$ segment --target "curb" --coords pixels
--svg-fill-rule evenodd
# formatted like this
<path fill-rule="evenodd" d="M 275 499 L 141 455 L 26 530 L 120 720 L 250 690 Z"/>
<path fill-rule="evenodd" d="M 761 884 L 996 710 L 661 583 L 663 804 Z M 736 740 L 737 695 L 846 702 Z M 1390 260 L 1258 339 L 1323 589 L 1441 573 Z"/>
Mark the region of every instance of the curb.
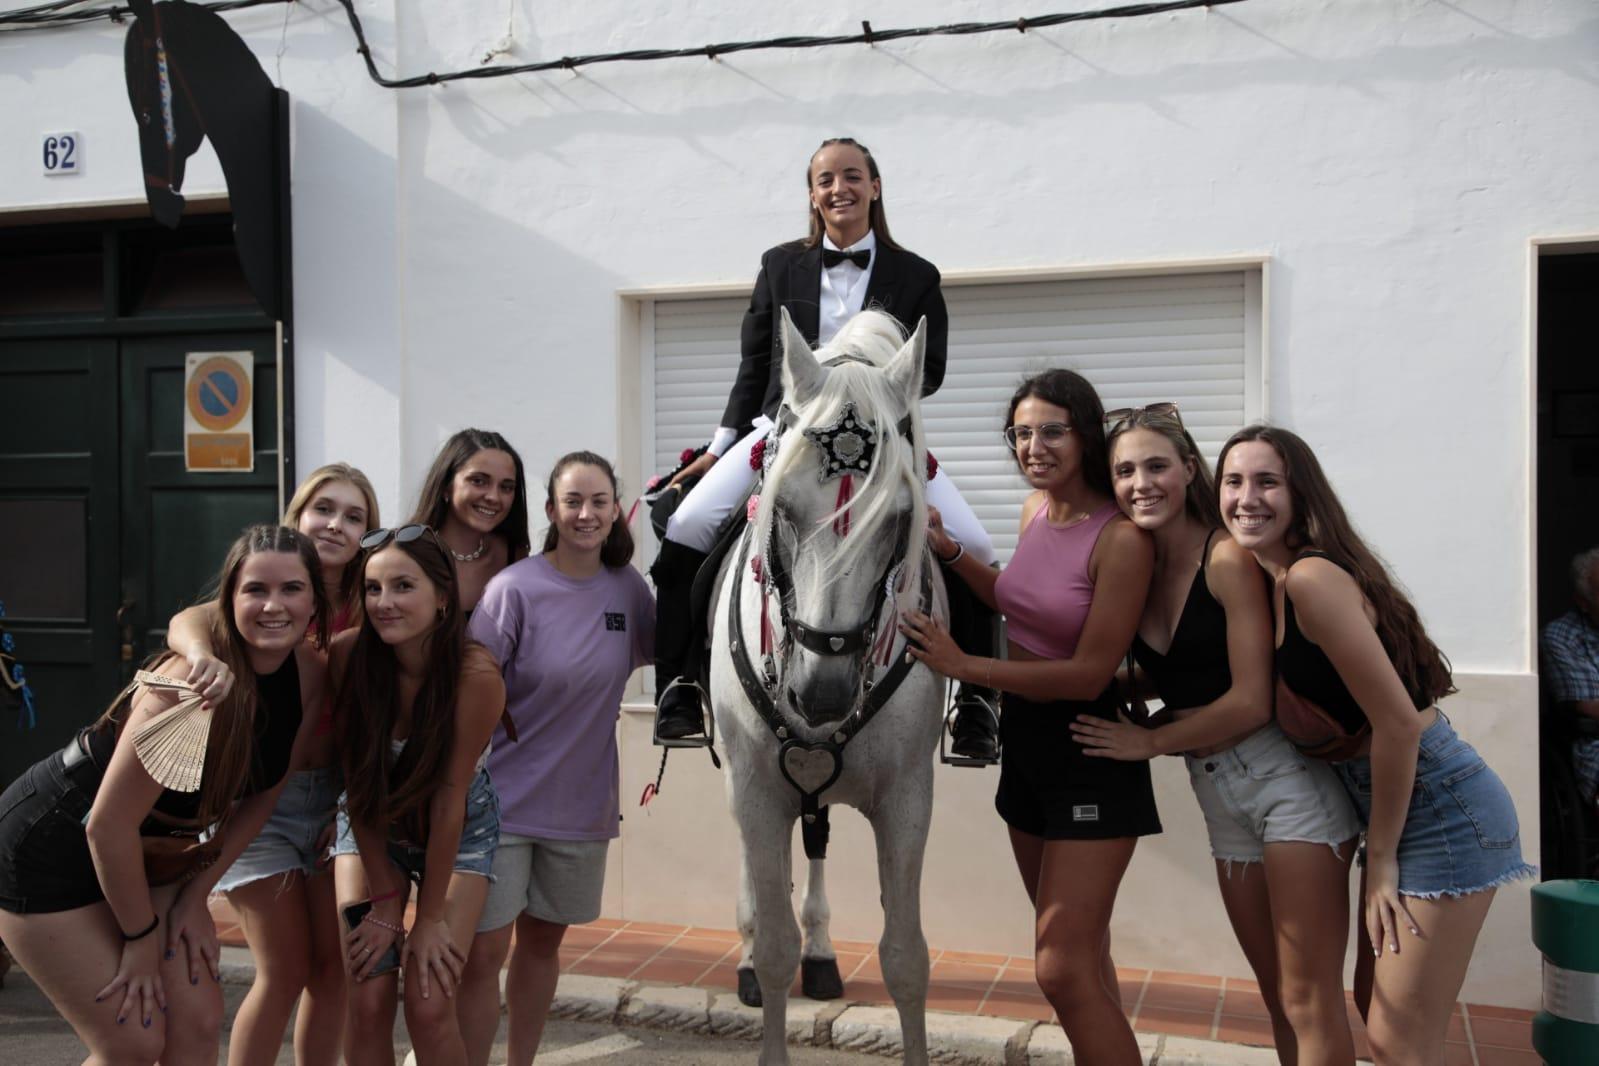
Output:
<path fill-rule="evenodd" d="M 759 1039 L 762 1029 L 762 1010 L 744 1006 L 733 993 L 678 986 L 645 984 L 625 979 L 564 974 L 560 977 L 550 1015 L 569 1020 L 695 1033 L 751 1041 Z M 953 1066 L 1075 1066 L 1070 1046 L 1058 1024 L 930 1011 L 926 1015 L 930 1060 Z M 892 1007 L 791 998 L 786 1023 L 788 1044 L 890 1056 L 902 1054 L 902 1039 L 897 1012 Z M 1278 1060 L 1272 1049 L 1160 1034 L 1135 1033 L 1145 1066 L 1275 1066 Z M 223 947 L 220 970 L 223 983 L 245 985 L 254 981 L 255 965 L 246 948 Z"/>

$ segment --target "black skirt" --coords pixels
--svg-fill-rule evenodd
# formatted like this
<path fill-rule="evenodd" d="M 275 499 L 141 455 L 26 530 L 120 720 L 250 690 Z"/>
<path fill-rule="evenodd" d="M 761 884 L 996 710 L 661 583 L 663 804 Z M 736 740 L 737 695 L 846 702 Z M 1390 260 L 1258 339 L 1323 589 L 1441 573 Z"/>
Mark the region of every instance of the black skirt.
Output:
<path fill-rule="evenodd" d="M 1002 747 L 1001 774 L 995 805 L 1002 819 L 1015 830 L 1046 839 L 1108 839 L 1158 834 L 1161 830 L 1148 761 L 1124 761 L 1088 756 L 1069 728 L 1079 713 L 1115 721 L 1119 705 L 1111 688 L 1095 700 L 1036 702 L 1006 693 L 1000 723 Z"/>

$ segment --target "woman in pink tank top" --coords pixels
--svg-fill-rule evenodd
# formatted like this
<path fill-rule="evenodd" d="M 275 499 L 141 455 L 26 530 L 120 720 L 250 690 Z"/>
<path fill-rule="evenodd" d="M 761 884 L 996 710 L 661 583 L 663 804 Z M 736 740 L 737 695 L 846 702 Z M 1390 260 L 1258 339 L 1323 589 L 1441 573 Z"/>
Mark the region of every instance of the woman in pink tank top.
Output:
<path fill-rule="evenodd" d="M 1148 536 L 1119 513 L 1112 495 L 1100 399 L 1087 380 L 1068 370 L 1049 370 L 1025 381 L 1011 399 L 1003 435 L 1032 491 L 1021 508 L 1021 538 L 1009 566 L 999 573 L 970 559 L 930 515 L 929 544 L 981 599 L 1005 613 L 1010 641 L 1008 660 L 965 655 L 945 630 L 923 614 L 908 614 L 902 628 L 926 650 L 911 653 L 953 680 L 989 685 L 1003 692 L 1001 775 L 995 807 L 1006 823 L 1019 872 L 1036 909 L 1036 979 L 1061 1021 L 1078 1061 L 1130 1066 L 1143 1060 L 1122 1009 L 1109 950 L 1109 926 L 1114 898 L 1139 836 L 1160 832 L 1148 764 L 1089 758 L 1070 730 L 1079 713 L 1115 720 L 1120 703 L 1114 677 L 1137 629 L 1152 574 L 1154 552 Z"/>

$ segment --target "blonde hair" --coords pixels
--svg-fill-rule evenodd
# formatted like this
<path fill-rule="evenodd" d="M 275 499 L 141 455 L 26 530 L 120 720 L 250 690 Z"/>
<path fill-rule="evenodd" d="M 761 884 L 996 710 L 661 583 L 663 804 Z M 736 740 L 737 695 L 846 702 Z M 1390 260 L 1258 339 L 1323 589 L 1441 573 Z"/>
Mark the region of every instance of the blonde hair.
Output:
<path fill-rule="evenodd" d="M 289 501 L 282 518 L 282 525 L 298 530 L 301 516 L 320 490 L 328 483 L 342 481 L 353 485 L 364 497 L 366 504 L 366 530 L 370 531 L 381 525 L 378 501 L 374 487 L 367 476 L 360 470 L 342 461 L 319 466 L 303 479 Z M 327 590 L 337 596 L 341 609 L 347 608 L 351 602 L 360 573 L 362 559 L 359 550 L 345 567 L 336 590 Z"/>

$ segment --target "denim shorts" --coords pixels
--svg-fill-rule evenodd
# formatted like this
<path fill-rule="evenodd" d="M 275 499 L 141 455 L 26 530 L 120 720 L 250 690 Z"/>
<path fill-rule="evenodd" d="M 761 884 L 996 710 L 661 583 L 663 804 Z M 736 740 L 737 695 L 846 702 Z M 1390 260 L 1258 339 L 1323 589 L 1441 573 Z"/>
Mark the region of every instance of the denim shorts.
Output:
<path fill-rule="evenodd" d="M 480 932 L 503 928 L 523 913 L 549 923 L 565 925 L 585 924 L 600 916 L 609 840 L 562 840 L 506 834 L 501 836 L 494 860 L 494 883 L 490 888 L 478 926 Z"/>
<path fill-rule="evenodd" d="M 1213 858 L 1226 862 L 1262 862 L 1267 842 L 1310 842 L 1334 847 L 1359 835 L 1360 821 L 1336 774 L 1327 763 L 1305 757 L 1296 750 L 1275 724 L 1268 724 L 1229 749 L 1200 758 L 1185 756 L 1194 792 L 1205 817 Z"/>
<path fill-rule="evenodd" d="M 0 909 L 16 913 L 48 913 L 75 909 L 99 902 L 104 896 L 87 842 L 85 822 L 94 798 L 65 773 L 61 752 L 56 752 L 32 766 L 0 794 Z"/>
<path fill-rule="evenodd" d="M 291 773 L 286 779 L 280 798 L 264 827 L 220 878 L 216 889 L 227 892 L 256 881 L 297 871 L 307 876 L 315 873 L 321 856 L 316 851 L 316 845 L 325 828 L 333 821 L 339 798 L 339 773 L 334 767 Z"/>
<path fill-rule="evenodd" d="M 1401 894 L 1430 899 L 1459 896 L 1487 890 L 1514 880 L 1536 876 L 1536 868 L 1523 861 L 1519 841 L 1519 826 L 1513 803 L 1502 782 L 1469 743 L 1459 737 L 1441 710 L 1435 723 L 1421 734 L 1414 787 L 1397 851 Z M 1372 799 L 1370 757 L 1363 756 L 1333 765 L 1355 805 L 1363 825 L 1369 821 Z"/>
<path fill-rule="evenodd" d="M 493 863 L 500 832 L 499 800 L 486 770 L 479 769 L 469 788 L 466 800 L 466 813 L 454 866 L 454 871 L 481 876 L 493 881 Z M 420 883 L 424 873 L 426 854 L 425 845 L 397 840 L 391 837 L 387 845 L 390 858 L 410 880 Z M 358 850 L 341 797 L 337 823 L 337 836 L 334 855 L 358 855 Z"/>

